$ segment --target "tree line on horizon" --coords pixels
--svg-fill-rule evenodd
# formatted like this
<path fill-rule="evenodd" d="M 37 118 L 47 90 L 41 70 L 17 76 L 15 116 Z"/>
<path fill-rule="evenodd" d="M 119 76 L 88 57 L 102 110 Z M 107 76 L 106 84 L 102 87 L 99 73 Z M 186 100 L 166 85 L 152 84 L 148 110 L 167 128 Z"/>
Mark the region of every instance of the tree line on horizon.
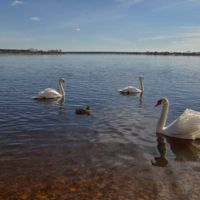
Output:
<path fill-rule="evenodd" d="M 185 52 L 172 52 L 164 51 L 160 52 L 156 51 L 136 52 L 118 52 L 94 51 L 77 51 L 69 52 L 70 51 L 64 52 L 63 53 L 61 49 L 58 50 L 58 49 L 53 50 L 55 49 L 45 51 L 32 48 L 28 48 L 30 49 L 0 49 L 0 54 L 126 54 L 143 55 L 171 55 L 196 56 L 200 56 L 200 52 L 193 52 L 189 51 Z"/>

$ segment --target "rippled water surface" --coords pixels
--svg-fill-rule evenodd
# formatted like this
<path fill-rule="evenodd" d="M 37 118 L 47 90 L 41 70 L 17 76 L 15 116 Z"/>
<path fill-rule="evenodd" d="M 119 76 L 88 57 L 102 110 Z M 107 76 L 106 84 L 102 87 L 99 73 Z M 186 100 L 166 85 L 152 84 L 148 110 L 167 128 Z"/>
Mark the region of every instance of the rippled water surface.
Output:
<path fill-rule="evenodd" d="M 0 195 L 0 199 L 140 199 L 200 199 L 200 140 L 192 141 L 169 138 L 155 134 L 156 127 L 162 107 L 153 107 L 161 97 L 167 97 L 170 103 L 167 123 L 174 121 L 187 107 L 200 112 L 200 57 L 111 55 L 80 55 L 42 56 L 0 55 Z M 45 88 L 53 88 L 59 91 L 58 81 L 62 76 L 65 80 L 67 85 L 63 85 L 66 94 L 65 99 L 37 101 L 30 99 Z M 144 95 L 121 95 L 118 90 L 130 85 L 140 88 L 139 75 L 145 76 L 144 85 Z M 77 115 L 73 112 L 78 108 L 86 108 L 89 105 L 92 109 L 91 115 Z"/>

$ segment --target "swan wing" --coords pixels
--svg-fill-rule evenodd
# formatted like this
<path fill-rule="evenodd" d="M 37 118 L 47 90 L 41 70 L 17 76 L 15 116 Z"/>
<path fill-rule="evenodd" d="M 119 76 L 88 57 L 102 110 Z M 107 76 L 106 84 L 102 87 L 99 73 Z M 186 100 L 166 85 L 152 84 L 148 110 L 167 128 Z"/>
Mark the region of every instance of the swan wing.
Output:
<path fill-rule="evenodd" d="M 124 93 L 141 93 L 141 90 L 137 88 L 132 86 L 128 86 L 128 87 L 123 88 L 125 89 L 119 90 L 119 92 Z"/>
<path fill-rule="evenodd" d="M 180 138 L 189 139 L 195 139 L 199 138 L 200 140 L 200 112 L 195 111 L 190 109 L 186 109 L 183 114 L 165 129 L 164 131 L 167 135 Z"/>
<path fill-rule="evenodd" d="M 53 98 L 62 97 L 62 95 L 55 90 L 51 88 L 48 88 L 38 93 L 36 97 L 32 97 L 35 98 Z"/>

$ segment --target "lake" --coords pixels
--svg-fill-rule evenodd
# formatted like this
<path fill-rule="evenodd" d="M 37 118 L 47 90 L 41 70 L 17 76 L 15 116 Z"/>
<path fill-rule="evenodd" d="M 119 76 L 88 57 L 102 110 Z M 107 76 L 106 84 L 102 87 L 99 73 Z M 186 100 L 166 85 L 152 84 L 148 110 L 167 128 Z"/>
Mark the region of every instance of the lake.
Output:
<path fill-rule="evenodd" d="M 46 55 L 42 56 L 32 55 L 0 55 L 0 167 L 0 199 L 110 199 L 200 199 L 200 140 L 191 141 L 171 138 L 156 134 L 156 126 L 163 106 L 154 107 L 160 98 L 166 97 L 170 102 L 167 124 L 171 123 L 188 108 L 200 112 L 199 102 L 200 98 L 200 57 L 184 56 L 157 56 L 135 55 L 67 55 Z M 62 85 L 65 91 L 65 99 L 36 101 L 30 98 L 46 88 L 52 88 L 59 91 L 58 81 L 62 77 L 67 83 Z M 141 75 L 145 77 L 143 95 L 121 95 L 118 90 L 130 85 L 140 88 L 139 79 Z M 86 108 L 89 105 L 92 109 L 91 115 L 76 115 L 75 110 L 79 108 Z"/>

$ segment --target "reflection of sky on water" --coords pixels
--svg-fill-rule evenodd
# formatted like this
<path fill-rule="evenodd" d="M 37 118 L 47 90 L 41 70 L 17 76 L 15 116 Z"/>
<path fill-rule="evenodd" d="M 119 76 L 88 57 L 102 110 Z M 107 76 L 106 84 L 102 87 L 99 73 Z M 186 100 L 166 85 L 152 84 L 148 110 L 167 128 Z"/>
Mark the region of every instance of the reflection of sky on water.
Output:
<path fill-rule="evenodd" d="M 188 162 L 197 159 L 199 155 L 195 150 L 194 145 L 198 149 L 198 143 L 180 144 L 165 138 L 157 142 L 156 127 L 161 110 L 153 107 L 161 97 L 169 98 L 170 104 L 167 123 L 172 122 L 187 108 L 199 111 L 199 96 L 200 84 L 199 58 L 150 56 L 76 55 L 63 55 L 61 56 L 1 56 L 0 66 L 2 70 L 0 74 L 1 85 L 0 118 L 1 158 L 2 163 L 1 174 L 9 179 L 4 181 L 5 192 L 12 191 L 14 197 L 17 190 L 22 188 L 20 184 L 25 183 L 23 189 L 32 188 L 33 184 L 38 185 L 38 190 L 42 192 L 40 183 L 49 188 L 54 195 L 55 191 L 51 189 L 51 183 L 68 179 L 69 183 L 74 183 L 78 186 L 82 185 L 77 180 L 77 176 L 73 170 L 82 171 L 81 180 L 90 180 L 90 173 L 99 178 L 104 174 L 98 174 L 105 171 L 106 179 L 112 185 L 118 175 L 119 191 L 127 191 L 127 185 L 131 186 L 127 192 L 137 191 L 136 195 L 141 193 L 137 188 L 146 188 L 146 181 L 152 183 L 161 191 L 170 188 L 175 178 L 177 184 L 185 187 L 179 190 L 181 194 L 185 193 L 188 183 L 192 188 L 196 178 L 199 173 L 199 162 Z M 59 99 L 55 101 L 32 101 L 30 97 L 47 87 L 55 88 L 59 92 L 57 81 L 61 75 L 66 78 L 65 93 L 65 100 Z M 145 75 L 144 85 L 145 89 L 143 96 L 139 94 L 135 95 L 122 95 L 117 91 L 124 86 L 130 85 L 138 86 L 138 75 Z M 90 116 L 79 116 L 74 113 L 78 107 L 86 107 L 91 106 L 93 110 Z M 156 163 L 155 158 L 165 159 L 166 168 L 159 168 L 152 166 L 150 160 Z M 151 190 L 144 190 L 145 196 L 151 196 Z M 47 179 L 41 180 L 41 174 L 48 174 Z M 135 183 L 141 183 L 141 177 L 144 181 L 143 186 L 139 187 Z M 21 181 L 12 178 L 17 176 L 24 177 Z M 32 173 L 35 182 L 29 177 L 27 172 Z M 60 196 L 62 184 L 56 189 Z M 178 179 L 181 173 L 183 181 L 179 184 Z M 113 190 L 106 186 L 109 195 Z M 108 173 L 112 177 L 110 182 L 107 177 Z M 11 190 L 10 185 L 19 186 Z M 165 199 L 155 195 L 155 199 Z M 87 190 L 89 186 L 84 186 L 83 191 Z M 53 181 L 47 181 L 51 176 Z M 192 67 L 193 71 L 187 72 Z M 70 184 L 65 187 L 70 189 Z M 175 162 L 181 160 L 185 162 Z M 37 173 L 39 168 L 41 172 Z M 172 174 L 171 178 L 168 172 Z M 100 184 L 98 180 L 96 185 Z M 67 192 L 66 188 L 63 193 Z"/>
<path fill-rule="evenodd" d="M 112 142 L 127 143 L 131 142 L 136 144 L 140 144 L 151 145 L 152 136 L 155 137 L 155 128 L 154 124 L 156 123 L 155 119 L 157 115 L 151 111 L 146 110 L 147 107 L 151 107 L 150 103 L 145 103 L 142 108 L 142 99 L 145 95 L 144 93 L 126 94 L 121 94 L 120 92 L 120 96 L 128 99 L 129 104 L 119 105 L 114 106 L 109 112 L 107 110 L 109 109 L 107 104 L 102 110 L 106 110 L 106 115 L 99 115 L 98 127 L 99 131 L 99 138 L 98 136 L 100 142 Z M 134 103 L 138 102 L 138 104 Z M 114 104 L 114 102 L 111 103 Z"/>

